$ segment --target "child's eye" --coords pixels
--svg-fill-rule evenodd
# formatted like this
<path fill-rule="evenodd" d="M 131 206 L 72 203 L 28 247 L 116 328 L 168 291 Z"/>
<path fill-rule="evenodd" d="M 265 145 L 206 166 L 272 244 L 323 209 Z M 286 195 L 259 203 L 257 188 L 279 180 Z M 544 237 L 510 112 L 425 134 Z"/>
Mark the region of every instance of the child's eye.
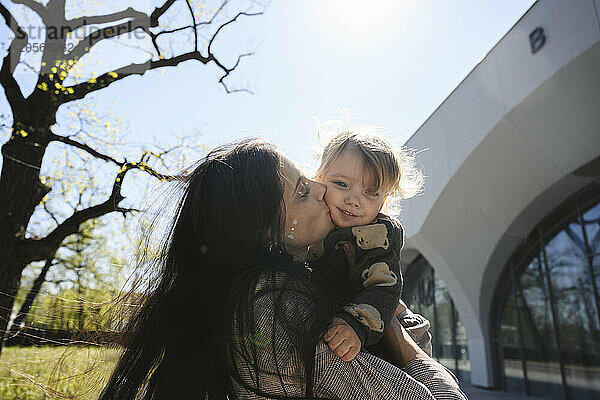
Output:
<path fill-rule="evenodd" d="M 378 197 L 380 196 L 379 193 L 373 193 L 367 192 L 367 195 L 371 197 Z"/>
<path fill-rule="evenodd" d="M 343 188 L 347 188 L 348 187 L 347 184 L 341 181 L 333 181 L 333 185 L 334 184 Z"/>

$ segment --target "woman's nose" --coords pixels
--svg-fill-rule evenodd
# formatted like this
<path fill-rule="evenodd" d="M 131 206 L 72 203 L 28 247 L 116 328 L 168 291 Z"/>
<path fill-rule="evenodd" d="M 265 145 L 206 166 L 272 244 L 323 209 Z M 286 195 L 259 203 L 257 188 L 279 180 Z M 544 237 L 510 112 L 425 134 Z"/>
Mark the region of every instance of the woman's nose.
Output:
<path fill-rule="evenodd" d="M 326 189 L 326 185 L 316 181 L 312 181 L 313 185 L 313 186 L 312 190 L 315 195 L 316 200 L 321 201 L 323 200 L 325 195 Z"/>

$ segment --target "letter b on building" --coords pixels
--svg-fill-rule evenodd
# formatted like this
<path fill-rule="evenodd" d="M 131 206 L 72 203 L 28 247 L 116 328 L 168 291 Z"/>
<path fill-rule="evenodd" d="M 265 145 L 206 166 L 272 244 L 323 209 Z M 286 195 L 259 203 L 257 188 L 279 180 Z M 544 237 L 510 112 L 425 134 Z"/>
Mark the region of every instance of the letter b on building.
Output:
<path fill-rule="evenodd" d="M 546 37 L 544 33 L 543 28 L 539 27 L 536 27 L 529 35 L 529 36 L 531 52 L 533 54 L 540 50 L 544 45 L 546 40 Z"/>

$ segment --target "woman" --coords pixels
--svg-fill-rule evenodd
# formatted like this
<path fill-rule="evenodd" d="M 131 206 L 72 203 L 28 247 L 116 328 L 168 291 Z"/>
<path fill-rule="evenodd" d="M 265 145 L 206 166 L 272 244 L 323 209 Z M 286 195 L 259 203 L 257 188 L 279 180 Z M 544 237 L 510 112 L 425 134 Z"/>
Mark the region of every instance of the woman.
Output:
<path fill-rule="evenodd" d="M 333 354 L 321 338 L 327 323 L 337 311 L 324 291 L 311 285 L 309 271 L 303 264 L 309 245 L 322 240 L 333 227 L 324 198 L 325 186 L 306 178 L 271 144 L 254 140 L 247 140 L 215 149 L 183 181 L 184 193 L 159 258 L 159 277 L 156 287 L 127 328 L 128 343 L 102 395 L 101 399 L 221 399 L 302 398 L 401 398 L 432 399 L 444 395 L 448 398 L 464 398 L 456 383 L 448 373 L 421 350 L 398 324 L 390 326 L 386 334 L 394 346 L 397 363 L 405 366 L 406 372 L 363 352 L 351 362 L 346 363 Z"/>

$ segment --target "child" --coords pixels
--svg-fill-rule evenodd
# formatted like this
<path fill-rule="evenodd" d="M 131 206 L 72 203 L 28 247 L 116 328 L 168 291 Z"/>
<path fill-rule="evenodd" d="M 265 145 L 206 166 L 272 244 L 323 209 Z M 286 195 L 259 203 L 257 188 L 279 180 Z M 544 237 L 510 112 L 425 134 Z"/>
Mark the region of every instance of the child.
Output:
<path fill-rule="evenodd" d="M 413 166 L 412 159 L 401 153 L 395 152 L 381 137 L 351 132 L 343 132 L 330 141 L 324 150 L 316 178 L 327 186 L 325 199 L 330 209 L 332 220 L 338 229 L 333 232 L 318 246 L 311 246 L 310 253 L 314 279 L 318 280 L 336 296 L 342 310 L 323 337 L 333 351 L 346 362 L 352 360 L 363 346 L 375 345 L 382 337 L 385 326 L 390 320 L 399 304 L 402 287 L 402 278 L 400 270 L 400 252 L 404 239 L 404 232 L 400 223 L 380 212 L 388 197 L 395 196 L 409 197 L 419 190 L 423 177 Z M 428 323 L 418 320 L 411 323 L 423 326 L 410 333 L 414 335 L 427 335 Z"/>

